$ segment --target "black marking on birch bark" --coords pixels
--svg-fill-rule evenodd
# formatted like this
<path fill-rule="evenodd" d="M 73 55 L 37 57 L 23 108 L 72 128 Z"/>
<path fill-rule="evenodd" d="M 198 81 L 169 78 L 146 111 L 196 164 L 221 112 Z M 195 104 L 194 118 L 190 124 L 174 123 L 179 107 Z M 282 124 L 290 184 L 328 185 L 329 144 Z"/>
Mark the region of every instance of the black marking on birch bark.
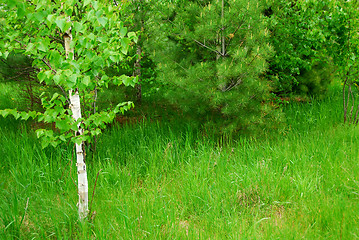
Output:
<path fill-rule="evenodd" d="M 70 38 L 70 34 L 69 36 L 68 32 L 65 32 L 63 35 L 64 40 L 66 38 Z"/>

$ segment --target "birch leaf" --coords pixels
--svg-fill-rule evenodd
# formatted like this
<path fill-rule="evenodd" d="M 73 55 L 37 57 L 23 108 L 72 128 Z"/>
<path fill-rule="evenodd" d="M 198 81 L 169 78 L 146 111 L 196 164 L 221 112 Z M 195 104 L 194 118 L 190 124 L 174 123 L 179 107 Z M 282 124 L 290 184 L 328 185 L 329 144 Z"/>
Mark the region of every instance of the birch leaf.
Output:
<path fill-rule="evenodd" d="M 55 20 L 55 24 L 58 25 L 56 26 L 60 28 L 62 32 L 64 32 L 66 21 L 64 18 L 58 18 Z"/>

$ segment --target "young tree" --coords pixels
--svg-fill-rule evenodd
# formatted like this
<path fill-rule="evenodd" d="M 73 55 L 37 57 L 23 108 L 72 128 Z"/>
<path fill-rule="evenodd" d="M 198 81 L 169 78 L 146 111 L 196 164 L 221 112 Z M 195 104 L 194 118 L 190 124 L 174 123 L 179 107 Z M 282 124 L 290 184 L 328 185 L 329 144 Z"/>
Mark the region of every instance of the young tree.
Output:
<path fill-rule="evenodd" d="M 273 87 L 273 92 L 280 95 L 285 95 L 295 93 L 304 95 L 319 95 L 324 93 L 332 79 L 331 74 L 333 72 L 327 50 L 327 40 L 330 34 L 326 27 L 326 23 L 330 10 L 330 1 L 319 1 L 311 0 L 307 1 L 283 0 L 271 0 L 265 12 L 268 17 L 269 27 L 271 33 L 270 42 L 275 51 L 274 55 L 269 61 L 269 69 L 266 76 L 271 80 Z"/>
<path fill-rule="evenodd" d="M 131 40 L 137 41 L 134 33 L 128 32 L 119 18 L 121 7 L 101 1 L 89 0 L 67 0 L 63 1 L 41 0 L 23 1 L 19 0 L 9 1 L 0 0 L 0 7 L 1 15 L 5 17 L 0 19 L 0 53 L 5 59 L 11 51 L 30 56 L 33 60 L 33 65 L 39 72 L 37 76 L 39 81 L 45 84 L 58 87 L 59 91 L 50 96 L 46 91 L 42 95 L 42 104 L 45 110 L 44 112 L 19 112 L 15 109 L 8 109 L 0 111 L 3 116 L 12 115 L 16 118 L 27 119 L 31 117 L 46 123 L 55 123 L 57 131 L 42 129 L 37 130 L 37 136 L 42 138 L 43 148 L 50 144 L 55 146 L 62 142 L 72 141 L 76 146 L 79 203 L 78 203 L 80 219 L 84 219 L 88 213 L 88 189 L 86 165 L 84 159 L 83 141 L 91 141 L 92 137 L 98 135 L 105 126 L 114 119 L 115 115 L 132 107 L 132 102 L 121 103 L 114 107 L 110 106 L 107 110 L 98 111 L 96 104 L 97 92 L 105 88 L 111 83 L 118 85 L 122 84 L 135 86 L 136 78 L 123 76 L 109 78 L 106 74 L 105 69 L 120 62 L 127 53 Z"/>
<path fill-rule="evenodd" d="M 132 60 L 131 65 L 127 66 L 126 65 L 127 69 L 122 70 L 128 71 L 134 76 L 138 78 L 138 81 L 135 87 L 134 95 L 137 103 L 141 103 L 143 95 L 147 95 L 150 91 L 152 87 L 149 86 L 155 78 L 153 68 L 154 68 L 153 64 L 145 47 L 145 43 L 152 44 L 149 40 L 148 36 L 152 33 L 149 32 L 149 24 L 155 24 L 157 23 L 149 21 L 158 13 L 155 10 L 156 1 L 148 0 L 132 0 L 125 3 L 126 11 L 121 12 L 124 14 L 124 18 L 128 19 L 128 26 L 130 30 L 136 32 L 138 39 L 134 47 L 132 48 L 136 57 Z"/>
<path fill-rule="evenodd" d="M 346 1 L 343 0 L 339 1 L 331 1 L 331 11 L 327 20 L 328 28 L 331 34 L 328 44 L 328 48 L 331 50 L 330 53 L 337 68 L 338 75 L 341 79 L 343 84 L 342 95 L 343 102 L 344 122 L 357 124 L 359 120 L 359 106 L 358 102 L 359 88 L 359 84 L 358 80 L 359 76 L 359 37 L 358 33 L 359 25 L 359 1 L 356 0 L 352 1 Z"/>
<path fill-rule="evenodd" d="M 264 9 L 261 1 L 255 0 L 246 1 L 242 0 L 218 0 L 216 1 L 170 1 L 158 3 L 157 9 L 161 14 L 163 21 L 156 25 L 160 31 L 153 29 L 153 42 L 164 43 L 153 50 L 153 54 L 161 71 L 161 80 L 166 86 L 166 98 L 186 110 L 199 114 L 205 119 L 213 114 L 221 117 L 220 123 L 222 132 L 254 127 L 265 122 L 271 109 L 265 102 L 269 90 L 267 84 L 262 77 L 268 66 L 267 59 L 272 53 L 272 49 L 268 42 L 269 32 L 266 26 L 266 20 L 262 13 Z"/>

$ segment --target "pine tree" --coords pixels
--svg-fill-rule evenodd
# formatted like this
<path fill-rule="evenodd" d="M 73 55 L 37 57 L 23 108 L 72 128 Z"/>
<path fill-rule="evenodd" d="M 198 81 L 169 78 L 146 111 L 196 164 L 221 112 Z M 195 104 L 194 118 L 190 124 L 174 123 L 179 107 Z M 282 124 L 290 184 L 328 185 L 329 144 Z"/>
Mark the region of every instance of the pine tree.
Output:
<path fill-rule="evenodd" d="M 257 0 L 246 1 L 242 0 L 214 0 L 210 1 L 179 1 L 175 3 L 168 3 L 158 7 L 162 15 L 163 22 L 158 25 L 162 35 L 157 30 L 154 41 L 163 42 L 154 49 L 154 55 L 159 64 L 162 82 L 167 86 L 165 95 L 171 102 L 180 105 L 184 110 L 199 114 L 204 118 L 214 115 L 220 117 L 221 130 L 236 130 L 250 127 L 262 123 L 270 108 L 264 103 L 269 90 L 268 85 L 261 76 L 267 69 L 267 59 L 272 53 L 271 47 L 268 43 L 268 32 L 261 2 Z"/>

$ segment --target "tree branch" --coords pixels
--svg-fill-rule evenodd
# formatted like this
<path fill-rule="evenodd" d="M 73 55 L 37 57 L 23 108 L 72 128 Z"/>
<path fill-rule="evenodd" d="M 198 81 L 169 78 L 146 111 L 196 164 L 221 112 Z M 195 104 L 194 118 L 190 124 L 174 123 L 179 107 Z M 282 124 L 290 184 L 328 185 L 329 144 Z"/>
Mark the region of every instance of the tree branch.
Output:
<path fill-rule="evenodd" d="M 45 59 L 44 57 L 42 60 L 49 68 L 53 73 L 54 74 L 58 73 L 57 72 L 56 70 L 52 68 L 51 64 L 46 60 Z M 60 88 L 64 95 L 68 104 L 72 104 L 71 103 L 68 97 L 67 98 L 67 94 L 66 91 L 59 85 L 55 85 L 59 88 Z"/>
<path fill-rule="evenodd" d="M 222 56 L 222 57 L 226 56 L 224 55 L 220 52 L 211 48 L 195 39 L 193 39 L 195 42 L 204 47 L 216 53 L 217 54 Z"/>

